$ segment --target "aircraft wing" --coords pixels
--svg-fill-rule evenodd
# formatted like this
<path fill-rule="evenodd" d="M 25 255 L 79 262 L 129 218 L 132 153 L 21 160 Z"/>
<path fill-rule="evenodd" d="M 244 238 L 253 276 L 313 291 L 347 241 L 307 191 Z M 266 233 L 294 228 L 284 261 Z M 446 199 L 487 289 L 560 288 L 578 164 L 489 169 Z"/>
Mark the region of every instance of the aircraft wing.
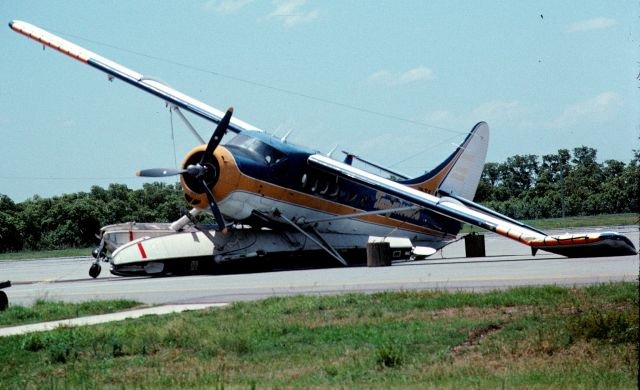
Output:
<path fill-rule="evenodd" d="M 480 206 L 474 207 L 472 202 L 463 203 L 451 197 L 437 197 L 401 184 L 336 161 L 325 156 L 316 154 L 309 157 L 308 164 L 314 167 L 346 179 L 399 198 L 449 218 L 494 232 L 532 247 L 534 251 L 540 249 L 550 252 L 570 257 L 587 257 L 602 256 L 635 255 L 637 251 L 629 239 L 620 233 L 593 233 L 558 235 L 548 235 L 538 230 L 493 211 Z"/>
<path fill-rule="evenodd" d="M 10 21 L 9 26 L 15 31 L 47 46 L 108 74 L 110 78 L 116 78 L 158 97 L 176 106 L 217 124 L 225 116 L 223 112 L 204 103 L 188 96 L 158 81 L 150 79 L 139 73 L 114 62 L 28 23 L 21 21 Z M 246 130 L 262 131 L 254 126 L 233 117 L 228 129 L 236 133 Z"/>

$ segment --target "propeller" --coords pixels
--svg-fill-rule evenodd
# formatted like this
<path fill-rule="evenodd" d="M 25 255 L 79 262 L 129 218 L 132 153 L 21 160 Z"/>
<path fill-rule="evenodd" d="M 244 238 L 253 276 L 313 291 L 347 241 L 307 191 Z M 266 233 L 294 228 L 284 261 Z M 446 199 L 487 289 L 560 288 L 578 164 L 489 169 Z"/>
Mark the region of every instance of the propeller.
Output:
<path fill-rule="evenodd" d="M 203 165 L 208 162 L 211 162 L 213 158 L 213 152 L 218 145 L 221 141 L 228 128 L 233 111 L 233 107 L 229 107 L 227 111 L 222 119 L 218 124 L 216 129 L 212 135 L 205 152 L 200 161 L 200 165 Z"/>
<path fill-rule="evenodd" d="M 213 181 L 217 174 L 213 153 L 221 141 L 228 128 L 234 108 L 230 107 L 222 118 L 211 137 L 204 153 L 198 163 L 187 166 L 186 169 L 178 169 L 164 168 L 140 170 L 135 175 L 142 177 L 164 177 L 178 175 L 185 175 L 190 176 L 196 180 L 203 188 L 207 198 L 209 206 L 217 224 L 217 231 L 226 232 L 227 230 L 226 223 L 217 205 L 207 181 Z"/>
<path fill-rule="evenodd" d="M 136 172 L 136 176 L 145 177 L 163 177 L 179 175 L 188 172 L 184 169 L 158 168 L 153 169 L 149 169 L 141 170 Z"/>

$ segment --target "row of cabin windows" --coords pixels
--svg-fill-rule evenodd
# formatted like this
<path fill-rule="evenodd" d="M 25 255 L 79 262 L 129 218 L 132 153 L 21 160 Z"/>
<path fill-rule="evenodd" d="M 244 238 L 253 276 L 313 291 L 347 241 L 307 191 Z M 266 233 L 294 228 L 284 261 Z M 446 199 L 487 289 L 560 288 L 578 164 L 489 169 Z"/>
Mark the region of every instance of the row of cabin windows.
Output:
<path fill-rule="evenodd" d="M 304 173 L 301 178 L 301 187 L 309 192 L 319 194 L 329 198 L 339 198 L 349 205 L 364 207 L 369 203 L 369 197 L 365 194 L 358 193 L 357 191 L 352 190 L 348 191 L 340 187 L 338 177 L 333 177 L 333 181 L 331 178 L 311 175 Z"/>

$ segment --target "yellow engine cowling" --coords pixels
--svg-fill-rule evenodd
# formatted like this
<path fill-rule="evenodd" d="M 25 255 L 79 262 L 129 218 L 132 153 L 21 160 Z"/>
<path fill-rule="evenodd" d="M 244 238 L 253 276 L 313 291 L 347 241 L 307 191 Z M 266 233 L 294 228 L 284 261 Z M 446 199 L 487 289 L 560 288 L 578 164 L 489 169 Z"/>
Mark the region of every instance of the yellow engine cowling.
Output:
<path fill-rule="evenodd" d="M 224 199 L 238 186 L 241 176 L 234 159 L 229 150 L 222 146 L 218 146 L 214 152 L 214 160 L 213 165 L 217 171 L 213 181 L 207 181 L 216 201 L 218 202 Z M 191 206 L 201 209 L 209 209 L 207 197 L 201 183 L 194 178 L 187 175 L 180 175 L 180 183 L 183 188 L 185 198 Z M 182 164 L 182 168 L 186 169 L 189 165 L 199 163 L 207 146 L 203 144 L 192 149 L 185 157 Z"/>

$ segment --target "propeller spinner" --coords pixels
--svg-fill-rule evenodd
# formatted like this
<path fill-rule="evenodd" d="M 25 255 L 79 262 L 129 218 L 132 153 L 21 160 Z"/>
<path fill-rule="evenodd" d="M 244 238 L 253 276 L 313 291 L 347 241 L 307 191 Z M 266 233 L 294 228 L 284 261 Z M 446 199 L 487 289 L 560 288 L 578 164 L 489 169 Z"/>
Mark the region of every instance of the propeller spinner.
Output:
<path fill-rule="evenodd" d="M 217 231 L 227 232 L 226 223 L 216 203 L 208 183 L 215 183 L 218 174 L 213 153 L 221 141 L 228 128 L 233 111 L 231 106 L 227 111 L 210 138 L 205 151 L 198 163 L 189 165 L 184 169 L 161 168 L 141 170 L 136 173 L 137 176 L 144 177 L 164 177 L 178 175 L 190 177 L 201 185 L 207 197 L 209 206 L 217 224 Z"/>

